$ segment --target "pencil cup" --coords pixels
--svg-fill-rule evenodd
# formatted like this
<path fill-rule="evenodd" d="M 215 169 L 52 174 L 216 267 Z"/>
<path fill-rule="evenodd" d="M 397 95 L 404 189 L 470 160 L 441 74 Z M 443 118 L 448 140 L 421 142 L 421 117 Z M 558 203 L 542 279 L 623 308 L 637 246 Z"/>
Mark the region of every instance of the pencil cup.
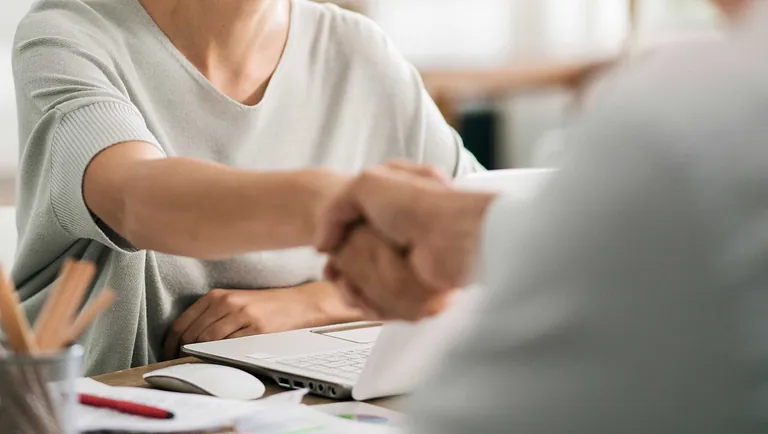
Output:
<path fill-rule="evenodd" d="M 82 374 L 83 348 L 77 345 L 66 349 L 57 354 L 34 356 L 10 353 L 0 354 L 0 433 L 76 434 L 77 396 L 75 382 Z"/>

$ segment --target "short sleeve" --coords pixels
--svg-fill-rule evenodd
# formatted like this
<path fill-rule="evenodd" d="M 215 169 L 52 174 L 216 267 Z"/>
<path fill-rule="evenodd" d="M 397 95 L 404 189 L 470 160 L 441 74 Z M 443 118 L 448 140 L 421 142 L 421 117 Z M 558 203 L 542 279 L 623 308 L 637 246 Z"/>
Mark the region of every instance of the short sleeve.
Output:
<path fill-rule="evenodd" d="M 460 135 L 449 125 L 425 87 L 422 77 L 417 69 L 396 47 L 386 34 L 370 19 L 346 12 L 341 13 L 350 21 L 345 25 L 351 29 L 344 38 L 352 41 L 349 46 L 355 56 L 363 58 L 370 72 L 370 79 L 379 85 L 378 91 L 388 107 L 392 108 L 396 122 L 392 127 L 400 132 L 405 155 L 420 163 L 433 165 L 452 177 L 485 170 L 472 153 L 467 150 Z"/>
<path fill-rule="evenodd" d="M 18 102 L 21 140 L 24 144 L 21 171 L 26 183 L 30 173 L 37 173 L 35 181 L 40 184 L 34 193 L 36 206 L 50 206 L 62 229 L 75 239 L 92 239 L 114 249 L 134 251 L 128 243 L 104 225 L 89 211 L 83 196 L 83 177 L 88 166 L 94 157 L 110 146 L 129 141 L 147 142 L 162 150 L 137 107 L 133 104 L 106 47 L 92 42 L 75 33 L 64 33 L 33 18 L 22 23 L 17 33 L 13 56 L 14 77 Z M 41 187 L 47 188 L 47 200 L 41 201 L 44 191 Z"/>
<path fill-rule="evenodd" d="M 133 250 L 125 240 L 115 234 L 106 235 L 111 231 L 105 228 L 88 209 L 83 194 L 83 178 L 86 170 L 92 159 L 103 150 L 115 144 L 131 141 L 157 142 L 148 130 L 140 113 L 131 105 L 115 101 L 104 101 L 85 106 L 63 116 L 55 128 L 51 144 L 50 186 L 51 206 L 63 229 L 76 238 L 89 238 L 113 247 L 118 247 L 127 250 Z"/>
<path fill-rule="evenodd" d="M 419 72 L 401 56 L 397 56 L 396 61 L 404 63 L 406 68 L 410 71 L 409 81 L 412 88 L 414 116 L 410 128 L 420 151 L 420 161 L 440 168 L 448 174 L 455 178 L 460 176 L 485 170 L 472 153 L 465 148 L 463 140 L 457 131 L 449 125 L 425 87 Z"/>

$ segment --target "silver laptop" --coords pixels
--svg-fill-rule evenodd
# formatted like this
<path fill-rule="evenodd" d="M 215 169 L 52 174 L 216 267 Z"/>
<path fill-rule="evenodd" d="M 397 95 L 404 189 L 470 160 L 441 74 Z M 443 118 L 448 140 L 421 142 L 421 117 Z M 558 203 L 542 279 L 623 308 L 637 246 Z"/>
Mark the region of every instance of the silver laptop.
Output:
<path fill-rule="evenodd" d="M 386 324 L 366 322 L 315 328 L 184 346 L 185 353 L 207 360 L 239 367 L 261 376 L 269 377 L 285 388 L 309 389 L 312 393 L 330 398 L 363 400 L 409 393 L 431 372 L 451 345 L 462 337 L 470 322 L 474 311 L 482 301 L 484 292 L 477 286 L 460 291 L 444 314 L 416 323 L 395 322 Z M 525 201 L 533 197 L 550 175 L 551 170 L 506 170 L 471 175 L 456 181 L 458 188 L 499 192 Z"/>

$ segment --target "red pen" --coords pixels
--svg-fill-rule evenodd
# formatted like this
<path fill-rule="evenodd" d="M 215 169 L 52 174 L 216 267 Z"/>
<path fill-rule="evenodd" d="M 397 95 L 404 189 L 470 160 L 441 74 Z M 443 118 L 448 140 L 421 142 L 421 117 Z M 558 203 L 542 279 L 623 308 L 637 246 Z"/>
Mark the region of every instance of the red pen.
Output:
<path fill-rule="evenodd" d="M 161 409 L 141 404 L 125 401 L 117 400 L 86 394 L 79 394 L 79 400 L 80 404 L 95 407 L 112 409 L 124 413 L 148 418 L 161 419 L 170 419 L 174 418 L 174 413 Z"/>

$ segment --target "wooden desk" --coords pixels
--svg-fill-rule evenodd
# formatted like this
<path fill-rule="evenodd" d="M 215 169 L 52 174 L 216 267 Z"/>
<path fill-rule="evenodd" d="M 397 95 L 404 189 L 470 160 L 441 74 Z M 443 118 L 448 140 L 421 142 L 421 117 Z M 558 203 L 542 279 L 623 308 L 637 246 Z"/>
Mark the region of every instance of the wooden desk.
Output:
<path fill-rule="evenodd" d="M 151 371 L 170 366 L 186 363 L 199 363 L 203 361 L 190 357 L 172 361 L 146 366 L 93 377 L 95 380 L 111 386 L 136 387 L 142 387 L 146 388 L 150 387 L 142 378 L 143 374 Z M 372 404 L 393 410 L 397 410 L 402 408 L 400 399 L 396 398 L 387 398 L 369 401 Z M 280 387 L 269 379 L 262 379 L 266 386 L 266 392 L 265 396 L 270 396 L 287 390 Z M 307 395 L 303 402 L 308 405 L 316 405 L 337 402 L 329 399 L 313 395 Z"/>

